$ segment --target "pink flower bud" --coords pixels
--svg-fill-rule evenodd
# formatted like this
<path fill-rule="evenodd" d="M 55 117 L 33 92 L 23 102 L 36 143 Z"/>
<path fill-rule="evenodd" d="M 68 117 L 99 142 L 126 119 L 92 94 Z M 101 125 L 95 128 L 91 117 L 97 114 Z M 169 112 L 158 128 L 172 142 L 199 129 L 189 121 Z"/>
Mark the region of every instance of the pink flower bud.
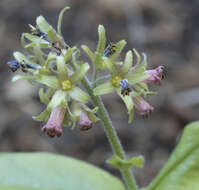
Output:
<path fill-rule="evenodd" d="M 49 137 L 56 137 L 54 136 L 60 137 L 62 134 L 62 124 L 66 110 L 65 108 L 59 106 L 55 108 L 54 108 L 51 113 L 50 117 L 47 123 L 42 129 L 43 132 L 46 132 Z"/>
<path fill-rule="evenodd" d="M 162 66 L 157 67 L 156 69 L 150 70 L 146 70 L 144 73 L 149 75 L 149 77 L 142 82 L 148 83 L 155 84 L 160 84 L 161 81 L 163 77 L 163 69 L 164 67 Z"/>
<path fill-rule="evenodd" d="M 146 116 L 152 112 L 154 108 L 147 102 L 141 97 L 133 97 L 133 101 L 135 106 L 136 111 L 141 115 L 144 116 Z"/>
<path fill-rule="evenodd" d="M 81 111 L 80 120 L 79 118 L 78 125 L 79 129 L 83 131 L 88 130 L 91 128 L 92 128 L 92 122 L 88 117 L 87 113 L 85 111 Z"/>

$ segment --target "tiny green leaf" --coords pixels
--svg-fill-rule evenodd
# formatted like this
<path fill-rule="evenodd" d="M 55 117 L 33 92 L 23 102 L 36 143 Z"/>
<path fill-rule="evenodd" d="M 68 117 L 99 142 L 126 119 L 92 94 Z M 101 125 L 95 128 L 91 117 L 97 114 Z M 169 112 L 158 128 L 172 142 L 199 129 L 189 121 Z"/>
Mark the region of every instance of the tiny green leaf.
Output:
<path fill-rule="evenodd" d="M 116 168 L 121 169 L 127 169 L 132 167 L 135 166 L 142 168 L 143 166 L 144 158 L 142 156 L 134 157 L 128 160 L 121 159 L 121 158 L 116 155 L 113 156 L 109 159 L 107 161 L 108 163 Z"/>
<path fill-rule="evenodd" d="M 106 39 L 105 28 L 101 25 L 99 25 L 98 28 L 98 37 L 99 35 L 98 39 L 99 37 L 97 48 L 97 52 L 101 54 L 101 56 L 104 52 L 104 51 L 106 44 Z"/>
<path fill-rule="evenodd" d="M 95 88 L 94 89 L 94 95 L 100 95 L 112 93 L 114 91 L 114 87 L 112 86 L 112 82 L 111 81 L 107 81 L 107 82 L 100 85 Z"/>

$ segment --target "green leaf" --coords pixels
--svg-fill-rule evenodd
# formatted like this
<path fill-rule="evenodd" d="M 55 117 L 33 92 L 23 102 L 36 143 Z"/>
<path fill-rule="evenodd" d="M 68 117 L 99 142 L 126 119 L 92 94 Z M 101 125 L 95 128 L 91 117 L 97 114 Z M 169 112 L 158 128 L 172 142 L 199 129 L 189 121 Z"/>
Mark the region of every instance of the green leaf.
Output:
<path fill-rule="evenodd" d="M 78 87 L 73 87 L 72 90 L 69 91 L 69 95 L 70 95 L 72 99 L 76 100 L 83 103 L 87 103 L 88 102 L 90 98 L 89 95 L 82 90 Z"/>
<path fill-rule="evenodd" d="M 45 153 L 0 153 L 0 171 L 4 171 L 0 173 L 0 186 L 13 187 L 27 187 L 27 190 L 125 190 L 124 185 L 117 178 L 102 170 L 96 167 L 79 160 L 68 157 L 53 154 Z"/>
<path fill-rule="evenodd" d="M 124 40 L 119 41 L 116 45 L 117 49 L 116 47 L 116 51 L 110 58 L 110 60 L 114 61 L 115 60 L 119 57 L 122 51 L 126 44 L 126 41 Z"/>
<path fill-rule="evenodd" d="M 99 35 L 98 39 L 99 37 L 97 48 L 97 52 L 102 55 L 104 52 L 104 51 L 106 44 L 106 39 L 105 30 L 103 26 L 104 25 L 99 25 L 98 28 L 98 37 Z"/>
<path fill-rule="evenodd" d="M 113 92 L 114 91 L 114 87 L 112 86 L 112 82 L 111 81 L 107 81 L 107 82 L 100 85 L 95 88 L 94 89 L 94 94 L 95 96 L 98 95 L 108 94 Z"/>
<path fill-rule="evenodd" d="M 148 190 L 169 190 L 167 189 L 176 190 L 198 190 L 199 188 L 198 172 L 199 170 L 199 122 L 194 122 L 184 127 L 184 131 L 180 140 L 177 146 L 168 161 L 158 175 L 152 182 L 147 189 Z"/>
<path fill-rule="evenodd" d="M 122 75 L 123 75 L 127 74 L 130 70 L 130 69 L 132 66 L 133 60 L 133 56 L 132 51 L 128 51 L 126 55 L 124 63 L 121 68 L 120 73 Z"/>
<path fill-rule="evenodd" d="M 73 84 L 77 84 L 81 79 L 82 81 L 83 77 L 85 77 L 86 74 L 90 67 L 88 63 L 86 63 L 80 66 L 79 67 L 70 77 L 70 79 L 72 83 Z"/>
<path fill-rule="evenodd" d="M 142 168 L 143 166 L 144 158 L 142 156 L 134 157 L 128 160 L 121 159 L 121 158 L 116 155 L 112 156 L 109 160 L 108 158 L 107 163 L 115 167 L 115 168 L 122 169 L 128 169 L 134 166 L 136 166 Z"/>
<path fill-rule="evenodd" d="M 56 32 L 51 25 L 47 22 L 43 16 L 39 16 L 38 18 L 37 16 L 36 23 L 37 25 L 41 31 L 45 32 L 51 41 L 55 42 L 60 40 L 60 38 L 57 34 Z"/>
<path fill-rule="evenodd" d="M 65 12 L 66 11 L 70 9 L 70 7 L 66 6 L 68 7 L 63 8 L 60 13 L 59 16 L 58 20 L 57 31 L 60 36 L 62 36 L 61 29 L 62 22 L 63 16 Z"/>
<path fill-rule="evenodd" d="M 69 79 L 68 78 L 68 76 L 67 67 L 65 63 L 64 57 L 62 56 L 57 56 L 56 58 L 56 62 L 58 74 L 58 76 L 61 81 Z"/>
<path fill-rule="evenodd" d="M 85 45 L 82 45 L 81 47 L 83 50 L 89 57 L 94 64 L 95 61 L 95 54 L 89 49 L 90 48 Z"/>

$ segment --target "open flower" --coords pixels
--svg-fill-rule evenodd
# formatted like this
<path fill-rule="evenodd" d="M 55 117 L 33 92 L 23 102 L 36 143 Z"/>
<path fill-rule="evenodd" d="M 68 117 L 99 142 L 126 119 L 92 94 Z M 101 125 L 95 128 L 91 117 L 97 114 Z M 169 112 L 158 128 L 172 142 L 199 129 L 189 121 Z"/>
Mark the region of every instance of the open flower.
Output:
<path fill-rule="evenodd" d="M 132 51 L 127 52 L 124 62 L 120 67 L 114 63 L 111 59 L 107 58 L 103 59 L 105 60 L 105 64 L 109 71 L 111 76 L 109 80 L 102 84 L 101 84 L 94 89 L 94 94 L 97 95 L 101 95 L 110 93 L 114 91 L 116 91 L 120 97 L 121 97 L 125 104 L 128 110 L 129 118 L 129 122 L 133 121 L 132 120 L 133 110 L 133 105 L 134 107 L 133 101 L 131 97 L 134 94 L 139 93 L 142 89 L 137 85 L 139 84 L 143 84 L 143 82 L 141 82 L 148 78 L 148 74 L 144 73 L 146 66 L 146 57 L 144 53 L 143 56 L 143 60 L 144 61 L 140 62 L 140 57 L 138 53 L 134 50 L 135 53 L 137 57 L 138 63 L 133 67 L 132 68 L 133 60 L 133 56 Z M 134 90 L 131 92 L 130 86 L 134 87 L 136 88 L 138 92 Z"/>
<path fill-rule="evenodd" d="M 155 69 L 149 70 L 144 71 L 146 72 L 144 73 L 149 75 L 148 78 L 143 81 L 143 82 L 153 84 L 160 84 L 161 81 L 163 77 L 163 66 L 160 66 Z"/>
<path fill-rule="evenodd" d="M 51 111 L 50 117 L 47 123 L 42 129 L 42 131 L 46 133 L 49 137 L 56 137 L 54 136 L 60 137 L 62 134 L 62 123 L 65 115 L 66 109 L 60 106 L 59 106 L 55 108 Z"/>
<path fill-rule="evenodd" d="M 154 108 L 147 102 L 141 97 L 139 96 L 137 97 L 133 97 L 133 101 L 135 106 L 136 111 L 141 115 L 143 116 L 147 116 L 152 112 Z"/>

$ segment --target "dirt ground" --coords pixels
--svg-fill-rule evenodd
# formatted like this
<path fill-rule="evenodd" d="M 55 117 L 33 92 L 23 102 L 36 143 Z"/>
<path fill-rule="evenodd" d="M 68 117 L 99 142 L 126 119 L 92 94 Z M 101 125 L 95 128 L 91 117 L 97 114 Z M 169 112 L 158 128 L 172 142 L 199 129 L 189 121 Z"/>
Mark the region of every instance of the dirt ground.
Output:
<path fill-rule="evenodd" d="M 20 46 L 20 33 L 29 31 L 28 24 L 34 24 L 35 18 L 41 14 L 55 27 L 59 11 L 65 6 L 71 6 L 71 10 L 64 16 L 63 31 L 66 42 L 71 45 L 78 45 L 85 44 L 94 49 L 97 41 L 97 27 L 100 23 L 105 26 L 109 40 L 115 42 L 125 38 L 128 43 L 125 50 L 135 48 L 141 52 L 146 52 L 148 56 L 149 69 L 162 64 L 165 68 L 165 78 L 161 85 L 153 88 L 159 92 L 157 96 L 152 97 L 148 101 L 156 108 L 148 119 L 143 119 L 137 114 L 132 124 L 127 124 L 127 117 L 126 110 L 121 100 L 115 94 L 103 96 L 104 101 L 110 113 L 128 157 L 141 154 L 145 157 L 145 165 L 143 169 L 134 169 L 139 184 L 143 186 L 149 183 L 166 161 L 178 141 L 184 126 L 191 121 L 199 119 L 199 65 L 199 19 L 199 2 L 195 0 L 186 1 L 168 0 L 128 0 L 124 1 L 120 0 L 79 0 L 73 1 L 55 0 L 0 0 L 0 7 L 0 98 L 0 152 L 26 151 L 47 151 L 72 156 L 89 162 L 110 171 L 117 176 L 118 173 L 104 162 L 112 154 L 102 127 L 98 124 L 87 132 L 82 132 L 77 129 L 73 130 L 65 128 L 62 138 L 49 139 L 40 130 L 43 124 L 33 121 L 31 116 L 40 113 L 44 107 L 39 101 L 37 93 L 38 86 L 33 87 L 25 81 L 20 81 L 12 85 L 11 78 L 15 75 L 7 68 L 6 61 L 13 59 L 12 52 L 18 50 L 22 50 Z"/>

